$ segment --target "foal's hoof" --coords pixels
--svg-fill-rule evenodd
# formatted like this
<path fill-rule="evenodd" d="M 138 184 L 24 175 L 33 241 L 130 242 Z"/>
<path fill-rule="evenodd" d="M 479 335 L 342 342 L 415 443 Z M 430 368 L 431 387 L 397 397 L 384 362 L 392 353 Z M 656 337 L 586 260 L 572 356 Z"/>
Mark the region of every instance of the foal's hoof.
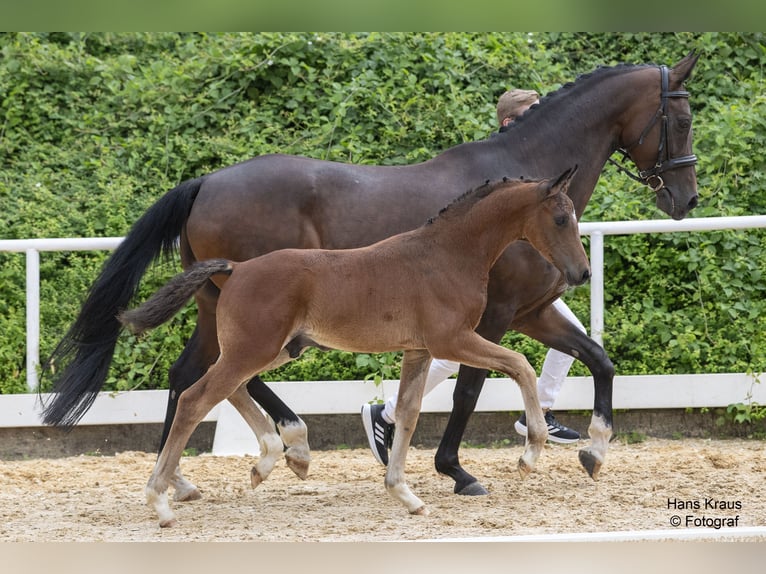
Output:
<path fill-rule="evenodd" d="M 410 513 L 410 514 L 414 515 L 423 516 L 428 516 L 429 512 L 426 506 L 424 505 L 418 508 Z"/>
<path fill-rule="evenodd" d="M 174 500 L 178 502 L 188 502 L 201 499 L 203 494 L 199 491 L 196 487 L 187 491 L 176 491 L 174 496 Z"/>
<path fill-rule="evenodd" d="M 518 468 L 521 478 L 524 479 L 532 472 L 533 468 L 521 457 L 518 462 Z"/>
<path fill-rule="evenodd" d="M 162 528 L 168 528 L 173 527 L 177 525 L 177 520 L 174 518 L 172 519 L 160 521 L 159 526 Z"/>
<path fill-rule="evenodd" d="M 592 479 L 596 480 L 600 471 L 602 465 L 602 461 L 590 451 L 586 449 L 581 449 L 578 454 L 579 461 Z"/>
<path fill-rule="evenodd" d="M 296 458 L 291 457 L 286 455 L 285 460 L 288 467 L 302 480 L 306 480 L 308 476 L 309 465 L 309 461 L 304 459 Z"/>
<path fill-rule="evenodd" d="M 477 481 L 468 484 L 458 490 L 458 486 L 456 483 L 455 490 L 455 494 L 466 496 L 482 496 L 489 495 L 489 491 L 484 487 Z"/>
<path fill-rule="evenodd" d="M 263 481 L 263 478 L 255 466 L 251 470 L 251 487 L 254 489 L 258 487 Z"/>

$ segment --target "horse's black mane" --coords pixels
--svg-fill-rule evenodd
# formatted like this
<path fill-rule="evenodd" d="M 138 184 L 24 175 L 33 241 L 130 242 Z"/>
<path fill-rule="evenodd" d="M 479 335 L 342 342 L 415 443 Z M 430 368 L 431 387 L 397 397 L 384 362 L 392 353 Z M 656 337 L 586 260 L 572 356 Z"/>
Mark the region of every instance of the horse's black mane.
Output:
<path fill-rule="evenodd" d="M 551 102 L 569 97 L 569 92 L 587 82 L 591 80 L 600 81 L 621 74 L 649 67 L 657 67 L 653 64 L 637 64 L 621 63 L 613 66 L 600 66 L 594 70 L 577 76 L 575 80 L 566 83 L 556 90 L 548 93 L 541 98 L 538 103 L 531 106 L 528 111 L 534 111 L 545 106 Z M 506 131 L 510 131 L 530 117 L 529 113 L 525 113 L 518 117 L 511 123 Z"/>

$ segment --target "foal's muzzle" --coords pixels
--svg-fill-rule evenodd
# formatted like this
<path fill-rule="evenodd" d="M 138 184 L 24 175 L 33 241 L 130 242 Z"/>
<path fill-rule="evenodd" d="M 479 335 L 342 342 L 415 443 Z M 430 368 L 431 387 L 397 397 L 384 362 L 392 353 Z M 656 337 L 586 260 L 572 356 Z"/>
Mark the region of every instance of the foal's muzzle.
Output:
<path fill-rule="evenodd" d="M 567 273 L 567 283 L 572 286 L 577 286 L 581 285 L 585 283 L 589 280 L 591 276 L 591 272 L 589 268 L 587 268 L 582 271 L 578 273 Z"/>

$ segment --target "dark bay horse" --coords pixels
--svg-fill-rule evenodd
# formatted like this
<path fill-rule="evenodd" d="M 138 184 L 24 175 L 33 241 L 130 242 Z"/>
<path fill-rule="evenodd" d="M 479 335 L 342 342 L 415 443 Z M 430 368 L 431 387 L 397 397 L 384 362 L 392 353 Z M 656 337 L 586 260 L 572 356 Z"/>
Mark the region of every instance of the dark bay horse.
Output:
<path fill-rule="evenodd" d="M 567 284 L 580 285 L 590 277 L 588 259 L 581 242 L 574 205 L 565 194 L 573 172 L 569 170 L 557 179 L 538 182 L 511 180 L 485 184 L 460 198 L 423 226 L 365 247 L 338 250 L 290 249 L 275 251 L 241 263 L 220 259 L 199 262 L 174 278 L 139 308 L 121 313 L 120 320 L 137 334 L 162 324 L 182 309 L 197 290 L 211 280 L 220 288 L 216 318 L 220 356 L 207 372 L 181 395 L 170 433 L 146 487 L 147 502 L 157 510 L 161 526 L 170 526 L 176 521 L 166 495 L 191 433 L 216 404 L 237 393 L 246 397 L 246 385 L 254 376 L 291 359 L 290 344 L 366 352 L 404 351 L 397 409 L 400 420 L 384 482 L 389 493 L 413 514 L 427 515 L 427 506 L 407 486 L 404 475 L 406 453 L 417 422 L 427 373 L 433 357 L 505 373 L 519 383 L 530 424 L 525 450 L 517 465 L 523 478 L 533 470 L 548 435 L 537 394 L 535 372 L 524 356 L 485 339 L 475 331 L 484 310 L 491 267 L 510 243 L 523 238 L 559 271 Z M 282 449 L 274 428 L 251 402 L 256 435 L 273 439 L 262 442 L 262 456 L 252 474 L 254 487 L 267 477 Z"/>
<path fill-rule="evenodd" d="M 568 190 L 580 218 L 606 162 L 617 149 L 628 155 L 640 171 L 636 177 L 654 189 L 657 207 L 676 219 L 683 219 L 698 201 L 692 142 L 692 115 L 684 85 L 699 57 L 691 53 L 674 66 L 626 65 L 597 69 L 543 98 L 505 132 L 483 141 L 460 144 L 423 163 L 406 166 L 352 165 L 284 155 L 261 156 L 182 183 L 164 195 L 136 222 L 95 281 L 75 322 L 47 361 L 56 366 L 52 396 L 43 412 L 46 424 L 74 425 L 89 407 L 103 385 L 120 330 L 115 314 L 130 303 L 146 270 L 161 253 L 172 252 L 179 238 L 183 266 L 209 258 L 244 260 L 283 248 L 349 248 L 363 246 L 415 227 L 456 196 L 488 179 L 548 176 L 578 164 L 579 168 Z M 508 329 L 516 330 L 583 361 L 594 377 L 594 407 L 589 432 L 592 444 L 580 451 L 580 461 L 593 478 L 599 473 L 612 431 L 612 386 L 614 367 L 603 349 L 549 305 L 565 290 L 561 274 L 525 242 L 515 242 L 502 254 L 490 273 L 487 305 L 476 332 L 497 343 Z M 203 374 L 218 356 L 215 310 L 219 289 L 210 281 L 195 296 L 199 313 L 196 329 L 169 374 L 169 399 L 162 445 L 173 420 L 179 395 Z M 459 463 L 458 449 L 468 420 L 474 409 L 487 371 L 463 365 L 458 374 L 451 416 L 434 460 L 437 470 L 454 478 L 456 493 L 478 494 L 487 492 Z M 249 393 L 275 420 L 288 451 L 308 449 L 302 421 L 257 376 L 247 386 Z M 178 473 L 175 497 L 192 499 L 200 493 Z"/>

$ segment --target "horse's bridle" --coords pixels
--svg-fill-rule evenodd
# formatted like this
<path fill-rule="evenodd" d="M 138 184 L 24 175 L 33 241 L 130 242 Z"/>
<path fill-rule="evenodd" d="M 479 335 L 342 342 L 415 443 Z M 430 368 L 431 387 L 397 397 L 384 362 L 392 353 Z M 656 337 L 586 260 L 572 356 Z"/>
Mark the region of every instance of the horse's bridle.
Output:
<path fill-rule="evenodd" d="M 615 165 L 620 170 L 636 181 L 648 186 L 656 193 L 664 187 L 664 182 L 660 174 L 667 171 L 683 167 L 692 166 L 697 163 L 697 157 L 693 154 L 673 158 L 669 157 L 668 137 L 667 133 L 668 127 L 667 102 L 669 98 L 689 98 L 689 92 L 683 90 L 669 91 L 669 72 L 668 67 L 663 65 L 659 67 L 661 74 L 661 100 L 659 108 L 642 132 L 637 141 L 628 146 L 616 149 L 622 154 L 623 159 L 629 159 L 629 151 L 643 143 L 645 137 L 659 119 L 662 119 L 660 136 L 656 163 L 653 167 L 633 173 L 623 165 L 610 158 L 608 161 Z"/>

